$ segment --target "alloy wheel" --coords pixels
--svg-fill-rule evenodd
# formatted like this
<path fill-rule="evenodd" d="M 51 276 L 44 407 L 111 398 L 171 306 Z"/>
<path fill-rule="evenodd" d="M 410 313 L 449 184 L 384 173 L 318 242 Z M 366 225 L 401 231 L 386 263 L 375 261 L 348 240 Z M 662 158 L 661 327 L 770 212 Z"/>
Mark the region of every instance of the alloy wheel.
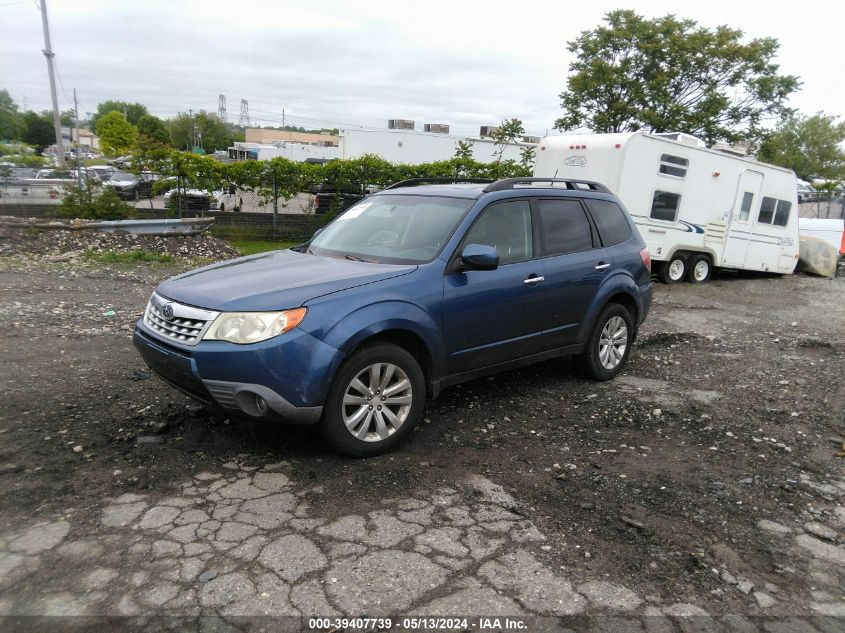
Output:
<path fill-rule="evenodd" d="M 602 330 L 599 341 L 599 360 L 604 367 L 611 370 L 617 367 L 624 357 L 626 351 L 628 330 L 624 319 L 618 316 L 614 316 L 607 322 Z"/>
<path fill-rule="evenodd" d="M 398 430 L 408 418 L 413 400 L 413 393 L 411 383 L 406 373 L 399 366 L 389 363 L 376 363 L 362 369 L 351 381 L 344 392 L 342 407 L 343 420 L 347 429 L 355 438 L 367 442 L 378 442 L 386 439 Z"/>

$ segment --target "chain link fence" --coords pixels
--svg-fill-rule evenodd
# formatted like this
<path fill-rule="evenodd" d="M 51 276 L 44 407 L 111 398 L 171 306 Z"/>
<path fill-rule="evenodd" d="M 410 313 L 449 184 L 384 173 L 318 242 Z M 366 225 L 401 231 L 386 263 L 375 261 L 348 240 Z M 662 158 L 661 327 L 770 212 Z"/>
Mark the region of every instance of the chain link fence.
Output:
<path fill-rule="evenodd" d="M 802 194 L 802 198 L 799 202 L 799 217 L 812 218 L 835 219 L 845 219 L 845 192 L 814 192 Z"/>

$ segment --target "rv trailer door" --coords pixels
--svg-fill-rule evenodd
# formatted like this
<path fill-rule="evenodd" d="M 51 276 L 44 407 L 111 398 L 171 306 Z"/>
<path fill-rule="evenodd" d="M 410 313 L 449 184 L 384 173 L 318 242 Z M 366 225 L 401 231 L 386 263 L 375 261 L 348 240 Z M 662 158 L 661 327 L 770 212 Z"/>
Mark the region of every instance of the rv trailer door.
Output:
<path fill-rule="evenodd" d="M 726 238 L 721 262 L 721 266 L 740 268 L 744 267 L 752 232 L 752 224 L 755 212 L 759 207 L 764 176 L 761 172 L 750 170 L 744 170 L 741 174 L 739 180 L 730 219 L 728 221 L 729 228 Z"/>

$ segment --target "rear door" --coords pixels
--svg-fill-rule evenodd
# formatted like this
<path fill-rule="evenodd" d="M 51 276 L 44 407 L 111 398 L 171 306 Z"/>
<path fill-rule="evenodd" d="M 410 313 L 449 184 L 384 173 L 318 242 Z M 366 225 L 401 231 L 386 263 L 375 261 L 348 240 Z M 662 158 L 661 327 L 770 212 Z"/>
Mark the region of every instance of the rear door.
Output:
<path fill-rule="evenodd" d="M 530 202 L 527 198 L 493 203 L 484 210 L 462 240 L 458 253 L 468 244 L 481 244 L 495 247 L 501 259 L 497 270 L 450 272 L 444 278 L 443 328 L 448 357 L 448 373 L 454 374 L 527 356 L 539 351 L 542 314 L 545 297 L 543 262 L 536 259 Z"/>
<path fill-rule="evenodd" d="M 721 266 L 742 268 L 745 264 L 752 234 L 752 225 L 756 209 L 760 209 L 761 199 L 761 192 L 764 179 L 764 175 L 760 172 L 751 170 L 744 170 L 740 176 L 721 261 Z"/>
<path fill-rule="evenodd" d="M 537 229 L 539 237 L 539 250 L 545 266 L 546 305 L 544 310 L 542 348 L 548 350 L 576 343 L 579 329 L 600 285 L 612 268 L 612 259 L 607 249 L 601 246 L 596 230 L 581 200 L 577 198 L 537 198 L 535 202 Z"/>

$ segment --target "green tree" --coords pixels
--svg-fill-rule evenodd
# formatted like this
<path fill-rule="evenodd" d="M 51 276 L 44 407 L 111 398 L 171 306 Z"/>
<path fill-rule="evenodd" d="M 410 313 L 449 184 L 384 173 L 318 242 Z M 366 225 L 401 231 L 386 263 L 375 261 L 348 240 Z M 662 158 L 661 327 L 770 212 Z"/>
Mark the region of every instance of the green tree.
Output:
<path fill-rule="evenodd" d="M 22 137 L 26 128 L 25 122 L 22 114 L 18 111 L 18 107 L 7 90 L 0 90 L 0 141 L 20 140 Z"/>
<path fill-rule="evenodd" d="M 501 162 L 505 150 L 508 144 L 514 142 L 525 133 L 524 127 L 522 121 L 516 118 L 507 120 L 503 120 L 497 128 L 492 132 L 491 137 L 495 142 L 495 148 L 494 153 L 497 163 Z"/>
<path fill-rule="evenodd" d="M 145 137 L 153 141 L 163 144 L 170 144 L 170 133 L 162 120 L 152 115 L 144 115 L 138 120 L 137 127 L 139 136 Z"/>
<path fill-rule="evenodd" d="M 137 126 L 140 119 L 144 116 L 149 114 L 147 107 L 139 103 L 110 100 L 107 100 L 97 105 L 97 110 L 92 116 L 89 124 L 92 129 L 97 129 L 97 125 L 100 118 L 113 111 L 117 111 L 125 115 L 126 120 L 133 125 Z"/>
<path fill-rule="evenodd" d="M 820 112 L 812 116 L 796 115 L 785 120 L 769 135 L 763 141 L 757 155 L 758 159 L 792 169 L 801 179 L 810 180 L 817 178 L 836 180 L 845 180 L 845 153 L 842 148 L 842 144 L 845 139 L 845 122 L 839 122 L 836 117 Z"/>
<path fill-rule="evenodd" d="M 758 138 L 765 120 L 782 118 L 790 113 L 786 105 L 787 97 L 801 86 L 797 77 L 779 74 L 779 66 L 773 61 L 780 47 L 775 38 L 758 38 L 744 43 L 742 31 L 721 26 L 711 30 L 700 26 L 694 20 L 681 20 L 672 15 L 647 20 L 631 10 L 615 10 L 605 15 L 603 25 L 581 33 L 567 48 L 577 57 L 570 65 L 566 90 L 560 95 L 564 115 L 554 123 L 562 131 L 586 126 L 595 132 L 617 132 L 647 130 L 656 132 L 679 131 L 699 136 L 709 144 L 721 140 L 729 142 Z"/>
<path fill-rule="evenodd" d="M 473 153 L 472 148 L 473 144 L 469 141 L 459 140 L 456 145 L 456 150 L 454 156 L 454 158 L 465 160 L 472 159 L 473 157 Z"/>
<path fill-rule="evenodd" d="M 117 156 L 129 152 L 135 144 L 138 134 L 137 129 L 132 124 L 125 120 L 122 113 L 117 111 L 113 111 L 100 117 L 97 122 L 96 132 L 100 139 L 101 148 L 106 155 Z"/>
<path fill-rule="evenodd" d="M 183 149 L 189 149 L 196 145 L 202 147 L 206 153 L 211 153 L 216 150 L 225 150 L 233 144 L 235 135 L 231 128 L 214 114 L 202 110 L 192 115 L 180 113 L 169 122 L 171 141 L 174 146 Z"/>
<path fill-rule="evenodd" d="M 523 168 L 528 169 L 532 169 L 536 158 L 536 146 L 527 145 L 522 148 L 520 152 L 520 159 L 519 163 Z"/>
<path fill-rule="evenodd" d="M 36 148 L 37 153 L 42 153 L 45 148 L 56 143 L 56 139 L 52 116 L 48 113 L 43 113 L 39 114 L 32 111 L 27 111 L 23 116 L 25 128 L 22 140 Z"/>

